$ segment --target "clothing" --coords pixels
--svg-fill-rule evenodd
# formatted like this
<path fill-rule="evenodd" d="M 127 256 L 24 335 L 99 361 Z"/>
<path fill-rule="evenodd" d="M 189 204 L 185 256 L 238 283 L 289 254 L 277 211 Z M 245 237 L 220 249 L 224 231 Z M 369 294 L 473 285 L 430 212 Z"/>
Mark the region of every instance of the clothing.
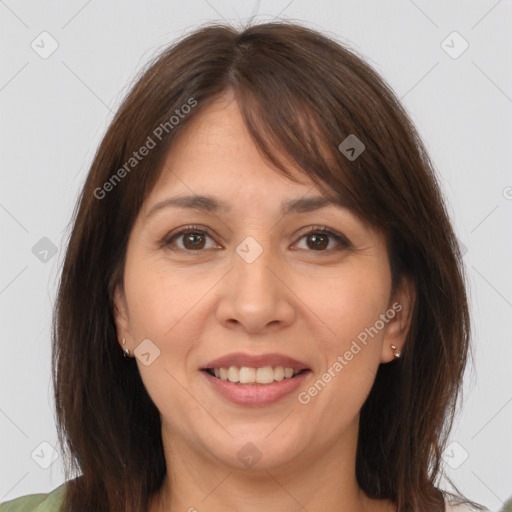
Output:
<path fill-rule="evenodd" d="M 66 488 L 66 483 L 64 483 L 49 493 L 33 494 L 19 497 L 7 502 L 0 503 L 0 512 L 59 512 L 62 504 Z M 470 512 L 469 509 L 463 506 L 453 507 L 447 503 L 446 512 Z"/>
<path fill-rule="evenodd" d="M 33 494 L 19 497 L 9 501 L 0 503 L 0 512 L 59 512 L 62 504 L 66 488 L 66 482 L 48 493 Z"/>

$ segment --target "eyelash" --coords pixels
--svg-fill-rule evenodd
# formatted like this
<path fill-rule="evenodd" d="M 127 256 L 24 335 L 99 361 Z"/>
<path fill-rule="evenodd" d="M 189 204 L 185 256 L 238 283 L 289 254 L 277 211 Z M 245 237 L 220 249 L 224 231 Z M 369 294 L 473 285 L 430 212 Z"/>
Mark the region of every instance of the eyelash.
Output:
<path fill-rule="evenodd" d="M 307 231 L 303 230 L 299 232 L 300 235 L 296 243 L 306 236 L 312 234 L 328 235 L 338 242 L 339 246 L 334 248 L 315 251 L 304 249 L 309 252 L 328 253 L 345 249 L 351 249 L 351 244 L 345 236 L 325 226 L 314 226 L 306 229 Z M 185 227 L 178 232 L 169 234 L 164 237 L 159 244 L 161 248 L 168 247 L 177 239 L 181 236 L 192 233 L 206 235 L 213 239 L 213 237 L 209 230 L 195 225 L 191 225 Z M 205 251 L 206 249 L 191 250 L 187 249 L 183 249 L 178 247 L 170 250 L 177 250 L 189 253 L 200 253 Z"/>

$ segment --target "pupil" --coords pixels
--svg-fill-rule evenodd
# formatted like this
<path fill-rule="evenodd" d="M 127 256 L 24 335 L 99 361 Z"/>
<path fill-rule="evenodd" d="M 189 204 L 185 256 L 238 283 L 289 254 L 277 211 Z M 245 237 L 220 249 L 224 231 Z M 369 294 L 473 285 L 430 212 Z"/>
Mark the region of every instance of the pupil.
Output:
<path fill-rule="evenodd" d="M 325 249 L 328 244 L 327 236 L 322 234 L 312 234 L 314 235 L 310 235 L 310 240 L 317 240 L 315 241 L 317 242 L 313 242 L 313 247 L 311 248 L 321 249 Z M 323 237 L 323 243 L 320 239 L 322 239 Z M 320 241 L 320 243 L 316 243 L 319 241 Z M 327 239 L 327 244 L 326 242 Z"/>
<path fill-rule="evenodd" d="M 189 233 L 189 234 L 185 236 L 185 247 L 188 249 L 194 249 L 201 248 L 201 241 L 205 242 L 203 241 L 205 240 L 200 240 L 204 237 L 199 233 Z M 199 244 L 195 243 L 199 238 Z M 188 245 L 190 242 L 191 246 L 189 247 Z"/>

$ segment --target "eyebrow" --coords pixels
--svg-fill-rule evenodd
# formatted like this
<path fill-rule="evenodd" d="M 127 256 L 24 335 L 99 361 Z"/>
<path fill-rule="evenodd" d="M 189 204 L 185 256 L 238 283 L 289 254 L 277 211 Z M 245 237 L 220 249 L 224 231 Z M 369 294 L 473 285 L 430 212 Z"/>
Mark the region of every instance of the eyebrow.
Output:
<path fill-rule="evenodd" d="M 147 218 L 159 211 L 166 208 L 187 208 L 210 213 L 216 213 L 220 212 L 227 213 L 231 211 L 229 204 L 212 196 L 198 195 L 188 195 L 169 198 L 156 204 L 151 208 L 146 217 Z M 305 213 L 317 210 L 331 206 L 340 207 L 344 207 L 341 201 L 337 202 L 322 196 L 316 196 L 307 198 L 303 197 L 286 201 L 281 204 L 281 214 L 286 215 L 292 213 Z"/>

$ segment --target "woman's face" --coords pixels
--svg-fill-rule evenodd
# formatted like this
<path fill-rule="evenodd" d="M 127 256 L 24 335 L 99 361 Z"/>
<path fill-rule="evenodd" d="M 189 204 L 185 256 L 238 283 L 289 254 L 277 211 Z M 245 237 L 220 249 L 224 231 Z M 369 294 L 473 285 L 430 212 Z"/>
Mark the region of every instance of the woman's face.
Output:
<path fill-rule="evenodd" d="M 115 294 L 117 332 L 135 356 L 144 385 L 161 415 L 165 449 L 213 463 L 240 468 L 299 467 L 324 454 L 354 453 L 360 410 L 371 389 L 379 364 L 393 360 L 393 343 L 401 350 L 408 326 L 410 290 L 391 298 L 391 277 L 384 236 L 372 230 L 348 210 L 331 204 L 320 208 L 296 208 L 283 213 L 283 205 L 321 196 L 311 180 L 295 168 L 301 184 L 292 182 L 269 167 L 255 147 L 243 123 L 237 104 L 230 96 L 225 96 L 188 124 L 167 155 L 164 171 L 141 209 L 129 239 L 123 285 Z M 323 227 L 339 234 L 340 239 L 324 232 Z M 288 369 L 304 371 L 292 378 Z M 170 202 L 181 197 L 181 206 Z"/>

